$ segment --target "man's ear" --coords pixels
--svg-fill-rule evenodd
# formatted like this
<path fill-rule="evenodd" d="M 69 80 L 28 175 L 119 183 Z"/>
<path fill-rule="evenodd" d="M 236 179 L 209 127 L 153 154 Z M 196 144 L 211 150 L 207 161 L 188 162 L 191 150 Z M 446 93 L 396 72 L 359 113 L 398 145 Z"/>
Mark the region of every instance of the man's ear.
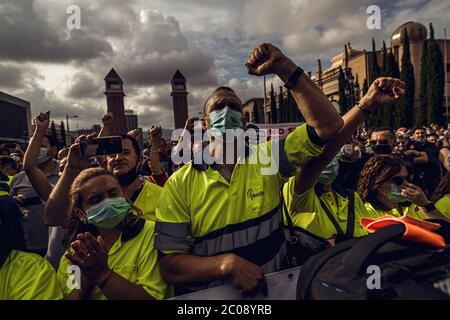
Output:
<path fill-rule="evenodd" d="M 81 209 L 77 208 L 75 208 L 74 211 L 74 213 L 80 221 L 84 224 L 88 223 L 87 222 L 87 216 Z"/>

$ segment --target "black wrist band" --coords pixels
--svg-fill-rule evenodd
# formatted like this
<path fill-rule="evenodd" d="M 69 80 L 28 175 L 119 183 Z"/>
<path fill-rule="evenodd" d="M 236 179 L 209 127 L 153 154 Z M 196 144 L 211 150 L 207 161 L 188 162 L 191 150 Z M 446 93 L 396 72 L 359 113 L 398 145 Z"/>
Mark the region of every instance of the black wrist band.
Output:
<path fill-rule="evenodd" d="M 304 75 L 304 71 L 301 67 L 297 66 L 297 68 L 292 74 L 289 78 L 284 85 L 284 87 L 290 90 L 293 88 L 295 84 L 298 80 L 303 73 Z"/>
<path fill-rule="evenodd" d="M 424 208 L 426 209 L 427 213 L 429 213 L 435 210 L 436 210 L 436 208 L 434 204 L 430 202 L 430 203 L 425 206 Z"/>

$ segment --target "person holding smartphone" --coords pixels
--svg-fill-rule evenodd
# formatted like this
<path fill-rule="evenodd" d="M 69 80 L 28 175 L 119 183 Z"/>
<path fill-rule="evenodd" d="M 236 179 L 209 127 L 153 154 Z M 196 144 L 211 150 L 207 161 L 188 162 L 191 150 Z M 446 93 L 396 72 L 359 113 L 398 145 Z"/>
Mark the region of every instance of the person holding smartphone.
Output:
<path fill-rule="evenodd" d="M 11 182 L 11 195 L 15 196 L 20 205 L 24 208 L 23 213 L 22 221 L 24 228 L 27 249 L 42 256 L 47 255 L 54 266 L 56 266 L 63 251 L 57 249 L 62 235 L 55 234 L 56 230 L 51 229 L 45 224 L 43 216 L 44 212 L 44 206 L 43 201 L 47 200 L 52 188 L 57 182 L 59 178 L 59 167 L 55 159 L 58 151 L 57 146 L 58 142 L 54 141 L 52 137 L 46 134 L 50 120 L 50 111 L 38 115 L 35 119 L 36 127 L 24 157 L 24 171 L 16 175 Z"/>
<path fill-rule="evenodd" d="M 106 169 L 115 176 L 121 185 L 124 195 L 143 213 L 142 217 L 149 220 L 155 220 L 155 213 L 156 207 L 161 191 L 161 187 L 145 179 L 140 174 L 140 170 L 143 159 L 140 146 L 137 140 L 129 135 L 126 134 L 121 136 L 122 140 L 122 148 L 123 152 L 119 154 L 106 155 Z M 54 226 L 63 226 L 68 224 L 68 218 L 66 214 L 69 209 L 69 205 L 66 196 L 71 185 L 80 172 L 90 166 L 90 157 L 84 157 L 79 154 L 75 165 L 65 167 L 58 184 L 50 195 L 46 205 L 44 217 L 47 224 Z M 76 145 L 80 146 L 80 142 L 86 139 L 92 139 L 94 136 L 83 136 L 78 138 Z M 103 133 L 107 135 L 109 130 L 104 130 Z"/>

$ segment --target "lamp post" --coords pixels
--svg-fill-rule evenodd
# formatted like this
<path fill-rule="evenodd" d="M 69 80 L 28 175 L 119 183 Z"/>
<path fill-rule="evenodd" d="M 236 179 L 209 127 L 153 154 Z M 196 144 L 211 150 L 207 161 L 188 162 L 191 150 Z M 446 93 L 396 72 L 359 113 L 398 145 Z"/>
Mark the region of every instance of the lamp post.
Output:
<path fill-rule="evenodd" d="M 66 122 L 67 132 L 69 132 L 70 131 L 69 126 L 69 120 L 67 119 L 72 118 L 78 118 L 78 115 L 72 115 L 66 114 Z"/>

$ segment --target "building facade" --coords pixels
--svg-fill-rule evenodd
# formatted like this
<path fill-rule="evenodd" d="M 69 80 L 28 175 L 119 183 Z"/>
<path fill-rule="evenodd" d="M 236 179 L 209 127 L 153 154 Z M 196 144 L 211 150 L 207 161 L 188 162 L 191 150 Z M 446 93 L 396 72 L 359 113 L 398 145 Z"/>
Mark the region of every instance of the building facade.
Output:
<path fill-rule="evenodd" d="M 243 112 L 246 119 L 248 123 L 265 123 L 264 106 L 264 98 L 252 98 L 244 103 L 243 106 Z"/>
<path fill-rule="evenodd" d="M 31 111 L 30 102 L 21 99 L 3 92 L 0 92 L 0 111 L 2 115 L 0 118 L 0 142 L 26 143 L 32 133 L 31 122 Z"/>
<path fill-rule="evenodd" d="M 138 123 L 138 116 L 134 111 L 130 109 L 126 109 L 125 112 L 125 118 L 127 131 L 133 130 L 139 128 Z"/>
<path fill-rule="evenodd" d="M 338 80 L 339 68 L 346 70 L 353 76 L 353 82 L 354 100 L 358 100 L 362 94 L 362 85 L 366 79 L 369 84 L 373 81 L 372 76 L 372 51 L 360 50 L 354 50 L 349 42 L 345 47 L 344 51 L 331 59 L 331 65 L 327 70 L 322 70 L 320 61 L 319 59 L 316 74 L 311 77 L 316 83 L 331 100 L 339 100 L 339 84 Z M 415 100 L 414 105 L 415 115 L 420 103 L 421 63 L 422 52 L 424 41 L 426 41 L 428 32 L 426 27 L 420 23 L 414 22 L 406 22 L 400 26 L 392 33 L 387 51 L 392 52 L 400 68 L 403 54 L 403 43 L 402 32 L 406 29 L 408 33 L 409 39 L 411 62 L 414 68 L 415 86 Z M 450 57 L 444 53 L 450 51 L 450 42 L 440 39 L 435 40 L 440 46 L 443 56 L 443 60 L 444 70 L 447 74 L 447 82 L 443 85 L 447 87 L 444 99 L 450 104 L 450 85 L 448 80 L 450 76 Z M 383 62 L 383 53 L 381 49 L 375 52 L 378 66 L 381 67 Z M 450 115 L 446 112 L 445 101 L 442 112 L 445 117 Z M 346 53 L 347 55 L 347 66 L 346 63 Z"/>

